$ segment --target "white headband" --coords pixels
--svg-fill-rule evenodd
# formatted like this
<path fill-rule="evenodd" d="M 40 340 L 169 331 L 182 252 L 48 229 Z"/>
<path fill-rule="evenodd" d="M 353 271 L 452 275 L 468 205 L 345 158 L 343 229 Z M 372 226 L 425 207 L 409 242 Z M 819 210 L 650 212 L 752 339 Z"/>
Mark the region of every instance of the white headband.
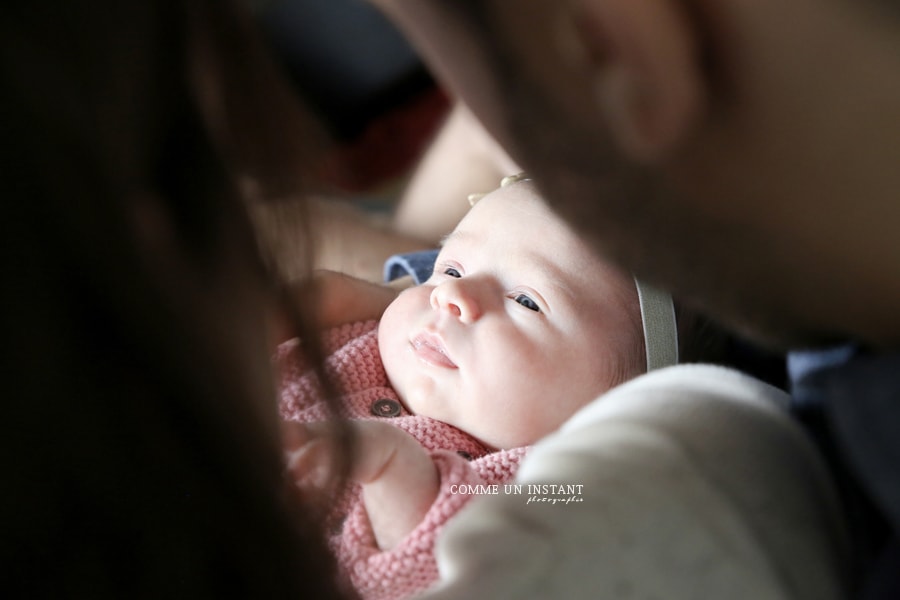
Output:
<path fill-rule="evenodd" d="M 634 278 L 639 299 L 646 353 L 647 372 L 678 363 L 678 338 L 673 300 L 669 294 Z"/>

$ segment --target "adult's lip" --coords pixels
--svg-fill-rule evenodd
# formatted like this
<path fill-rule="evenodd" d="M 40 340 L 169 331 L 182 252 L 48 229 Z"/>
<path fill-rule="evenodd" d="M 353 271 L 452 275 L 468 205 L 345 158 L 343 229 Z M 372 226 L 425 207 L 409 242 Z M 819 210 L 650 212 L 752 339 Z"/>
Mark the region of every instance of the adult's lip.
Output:
<path fill-rule="evenodd" d="M 457 366 L 450 357 L 442 340 L 439 336 L 429 332 L 422 332 L 413 337 L 410 343 L 416 355 L 425 362 L 438 367 L 449 369 L 457 369 Z"/>

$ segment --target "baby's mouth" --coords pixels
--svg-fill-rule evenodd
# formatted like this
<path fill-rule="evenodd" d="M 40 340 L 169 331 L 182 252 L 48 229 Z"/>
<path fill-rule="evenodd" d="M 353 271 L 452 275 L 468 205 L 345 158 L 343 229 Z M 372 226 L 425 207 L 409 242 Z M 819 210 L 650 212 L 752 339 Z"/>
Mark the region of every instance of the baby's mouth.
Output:
<path fill-rule="evenodd" d="M 411 345 L 418 358 L 431 365 L 448 369 L 458 369 L 457 365 L 451 360 L 442 341 L 438 336 L 423 331 L 411 340 Z"/>

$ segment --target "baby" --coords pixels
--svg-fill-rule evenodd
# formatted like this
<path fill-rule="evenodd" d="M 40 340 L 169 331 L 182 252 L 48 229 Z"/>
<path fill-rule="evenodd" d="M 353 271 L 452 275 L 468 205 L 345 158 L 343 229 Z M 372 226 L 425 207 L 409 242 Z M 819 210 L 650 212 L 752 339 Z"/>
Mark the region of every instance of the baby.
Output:
<path fill-rule="evenodd" d="M 528 446 L 560 427 L 572 414 L 604 392 L 654 367 L 675 362 L 677 354 L 671 298 L 636 284 L 633 278 L 597 258 L 569 227 L 549 210 L 531 182 L 519 179 L 480 199 L 443 243 L 430 279 L 399 294 L 385 311 L 380 321 L 348 324 L 326 333 L 327 373 L 338 384 L 342 416 L 352 418 L 356 436 L 350 479 L 359 484 L 337 501 L 332 512 L 333 548 L 355 587 L 363 598 L 401 598 L 424 590 L 438 579 L 432 548 L 441 526 L 471 498 L 461 491 L 510 481 Z M 310 423 L 328 418 L 314 378 L 294 356 L 296 344 L 281 345 L 278 356 L 282 367 L 282 413 L 287 419 Z M 295 441 L 290 466 L 301 480 L 323 461 L 324 447 L 315 427 L 309 427 L 305 439 Z"/>

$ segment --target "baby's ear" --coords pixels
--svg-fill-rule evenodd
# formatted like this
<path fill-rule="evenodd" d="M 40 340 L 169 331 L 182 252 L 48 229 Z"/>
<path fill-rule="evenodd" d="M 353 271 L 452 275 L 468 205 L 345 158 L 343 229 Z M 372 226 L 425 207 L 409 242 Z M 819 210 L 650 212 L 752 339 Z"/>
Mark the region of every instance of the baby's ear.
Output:
<path fill-rule="evenodd" d="M 707 90 L 701 63 L 701 52 L 698 25 L 681 0 L 582 0 L 576 3 L 575 32 L 589 56 L 593 88 L 597 104 L 621 149 L 633 159 L 644 162 L 660 160 L 688 135 L 705 109 Z"/>

